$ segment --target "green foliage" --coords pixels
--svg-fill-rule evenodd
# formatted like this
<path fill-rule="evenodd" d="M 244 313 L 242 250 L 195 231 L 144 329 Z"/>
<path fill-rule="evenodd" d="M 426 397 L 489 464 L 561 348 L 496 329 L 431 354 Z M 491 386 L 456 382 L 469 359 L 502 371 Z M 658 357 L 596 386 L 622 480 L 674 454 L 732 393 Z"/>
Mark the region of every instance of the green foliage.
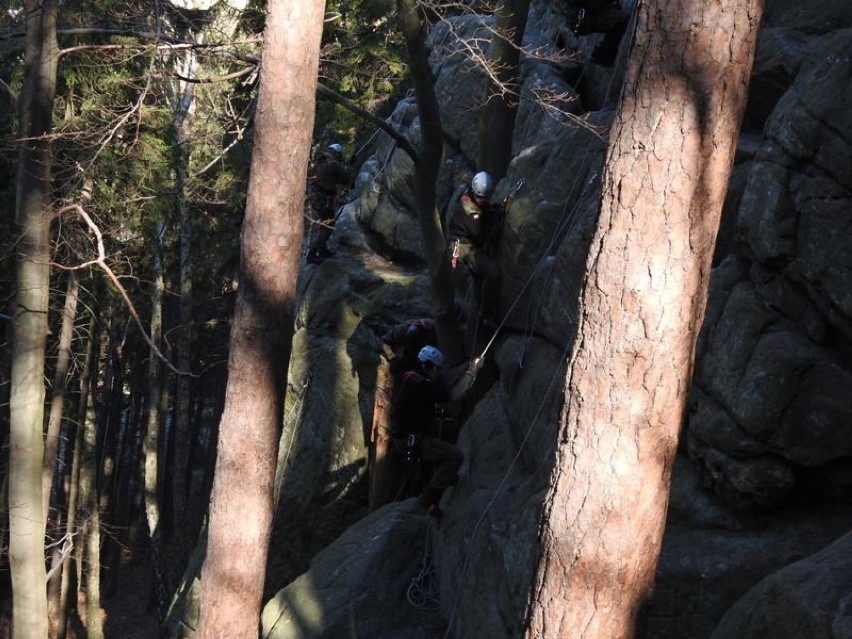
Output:
<path fill-rule="evenodd" d="M 407 68 L 403 60 L 404 44 L 395 20 L 395 2 L 391 0 L 359 0 L 353 1 L 333 0 L 327 3 L 327 18 L 324 32 L 320 76 L 321 81 L 359 106 L 383 117 L 388 115 L 405 90 Z M 341 107 L 322 101 L 318 103 L 315 131 L 315 138 L 324 142 L 336 140 L 352 145 L 364 140 L 372 133 L 374 127 Z"/>

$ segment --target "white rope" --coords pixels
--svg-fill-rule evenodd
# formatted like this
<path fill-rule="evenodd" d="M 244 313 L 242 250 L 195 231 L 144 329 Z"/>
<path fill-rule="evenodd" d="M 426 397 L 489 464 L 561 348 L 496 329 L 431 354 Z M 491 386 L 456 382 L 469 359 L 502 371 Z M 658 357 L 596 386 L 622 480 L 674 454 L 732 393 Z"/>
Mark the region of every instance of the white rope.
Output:
<path fill-rule="evenodd" d="M 406 598 L 411 605 L 419 610 L 430 611 L 436 611 L 440 609 L 440 597 L 438 583 L 434 573 L 434 569 L 431 559 L 430 547 L 432 542 L 431 520 L 427 519 L 427 531 L 423 556 L 420 571 L 412 579 L 406 591 Z"/>

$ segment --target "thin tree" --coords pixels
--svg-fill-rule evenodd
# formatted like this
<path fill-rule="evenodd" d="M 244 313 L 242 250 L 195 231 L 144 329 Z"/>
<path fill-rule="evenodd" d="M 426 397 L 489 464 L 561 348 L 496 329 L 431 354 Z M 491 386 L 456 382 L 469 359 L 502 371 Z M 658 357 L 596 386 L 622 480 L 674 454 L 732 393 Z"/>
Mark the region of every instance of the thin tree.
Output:
<path fill-rule="evenodd" d="M 403 35 L 408 55 L 409 73 L 414 86 L 421 131 L 421 145 L 415 161 L 414 188 L 419 209 L 418 216 L 429 272 L 432 297 L 440 346 L 451 363 L 458 363 L 463 355 L 461 332 L 455 319 L 453 292 L 448 261 L 445 249 L 445 240 L 436 203 L 436 183 L 443 155 L 443 132 L 440 109 L 434 89 L 434 78 L 429 64 L 426 43 L 426 23 L 423 7 L 414 0 L 397 0 L 398 19 Z"/>
<path fill-rule="evenodd" d="M 149 536 L 150 557 L 153 579 L 154 608 L 158 619 L 163 619 L 168 601 L 164 592 L 166 585 L 165 569 L 163 553 L 162 510 L 160 500 L 161 491 L 160 483 L 161 471 L 159 461 L 160 456 L 161 402 L 163 382 L 161 374 L 161 361 L 152 347 L 149 355 L 148 370 L 147 416 L 145 434 L 143 441 L 143 465 L 144 507 Z M 164 283 L 163 266 L 163 244 L 164 222 L 156 221 L 152 276 L 150 337 L 153 344 L 159 346 L 162 340 Z"/>
<path fill-rule="evenodd" d="M 279 433 L 283 418 L 283 400 L 291 348 L 298 266 L 301 252 L 304 193 L 314 116 L 316 82 L 325 0 L 271 0 L 268 5 L 252 161 L 245 218 L 243 223 L 238 296 L 232 328 L 225 405 L 220 427 L 215 476 L 211 499 L 207 554 L 201 576 L 198 638 L 205 639 L 220 637 L 255 639 L 258 633 L 260 607 L 273 512 L 273 487 Z"/>
<path fill-rule="evenodd" d="M 42 482 L 45 354 L 48 329 L 48 310 L 51 206 L 50 201 L 51 158 L 50 137 L 57 64 L 56 26 L 58 9 L 55 0 L 26 0 L 25 68 L 22 92 L 19 99 L 19 120 L 20 142 L 17 181 L 16 219 L 18 226 L 16 293 L 13 322 L 11 381 L 9 486 L 10 534 L 9 554 L 13 592 L 13 639 L 44 639 L 48 631 L 44 543 L 45 523 L 42 507 Z"/>
<path fill-rule="evenodd" d="M 478 121 L 480 148 L 479 169 L 489 172 L 496 182 L 504 177 L 512 157 L 512 143 L 520 93 L 518 68 L 523 37 L 526 26 L 530 0 L 503 0 L 496 8 L 496 27 L 490 43 L 489 59 L 491 72 L 488 76 L 486 103 L 480 114 Z"/>
<path fill-rule="evenodd" d="M 66 385 L 71 359 L 71 349 L 79 292 L 79 279 L 77 271 L 71 270 L 68 275 L 65 304 L 63 310 L 57 358 L 46 434 L 42 476 L 44 506 L 43 506 L 45 522 L 47 522 L 59 443 L 60 427 L 62 421 L 66 390 Z"/>
<path fill-rule="evenodd" d="M 650 0 L 639 4 L 635 41 L 629 58 L 621 106 L 613 126 L 604 179 L 600 221 L 589 251 L 580 302 L 577 332 L 569 359 L 555 461 L 540 527 L 541 553 L 529 601 L 527 637 L 627 638 L 635 636 L 637 616 L 652 586 L 664 526 L 672 465 L 692 370 L 696 337 L 702 323 L 714 244 L 745 103 L 764 0 Z"/>

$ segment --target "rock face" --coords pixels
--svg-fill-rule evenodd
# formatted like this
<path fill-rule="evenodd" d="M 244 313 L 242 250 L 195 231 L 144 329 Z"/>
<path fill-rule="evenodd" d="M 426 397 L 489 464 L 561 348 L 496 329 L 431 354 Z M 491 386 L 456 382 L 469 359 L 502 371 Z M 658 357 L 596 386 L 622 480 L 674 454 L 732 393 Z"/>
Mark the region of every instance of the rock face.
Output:
<path fill-rule="evenodd" d="M 848 533 L 818 553 L 790 565 L 765 578 L 741 598 L 726 614 L 713 634 L 711 639 L 755 639 L 769 637 L 800 637 L 827 638 L 852 636 L 852 533 Z"/>
<path fill-rule="evenodd" d="M 536 559 L 539 505 L 547 488 L 567 352 L 575 323 L 577 298 L 589 239 L 596 223 L 605 144 L 597 134 L 612 120 L 621 72 L 557 56 L 523 57 L 521 106 L 514 138 L 514 159 L 495 196 L 500 199 L 522 177 L 525 185 L 509 205 L 500 247 L 502 328 L 488 351 L 495 375 L 464 423 L 459 441 L 466 455 L 460 483 L 444 498 L 445 519 L 434 528 L 405 501 L 370 514 L 317 554 L 351 522 L 364 515 L 362 483 L 380 334 L 393 323 L 430 313 L 429 294 L 412 189 L 413 162 L 384 136 L 359 177 L 359 196 L 344 208 L 334 236 L 338 256 L 304 270 L 282 448 L 281 509 L 272 549 L 276 566 L 268 588 L 275 593 L 263 613 L 267 637 L 515 637 L 523 626 L 527 594 Z M 852 514 L 836 505 L 852 498 L 852 136 L 852 2 L 827 0 L 814 7 L 789 0 L 768 0 L 746 118 L 719 236 L 705 324 L 700 339 L 656 590 L 643 616 L 642 636 L 657 639 L 709 638 L 727 609 L 734 606 L 713 637 L 798 637 L 810 635 L 774 631 L 769 620 L 781 605 L 790 616 L 788 630 L 819 614 L 825 636 L 849 636 L 848 585 L 839 576 L 827 584 L 845 591 L 818 593 L 817 584 L 830 552 L 840 555 L 850 541 L 805 560 L 852 527 Z M 488 33 L 485 21 L 468 18 L 436 27 L 430 41 L 435 82 L 445 119 L 447 158 L 438 182 L 439 202 L 446 202 L 463 178 L 477 170 L 476 111 L 485 80 L 468 59 L 459 55 L 457 37 Z M 545 2 L 534 2 L 525 40 L 542 52 L 591 51 L 596 37 L 576 39 Z M 441 609 L 423 612 L 401 596 L 420 566 L 426 529 Z M 415 104 L 410 98 L 399 104 L 390 121 L 417 145 L 420 133 Z M 792 603 L 794 589 L 806 584 L 811 614 Z M 560 96 L 561 111 L 545 108 L 535 97 L 546 91 Z"/>

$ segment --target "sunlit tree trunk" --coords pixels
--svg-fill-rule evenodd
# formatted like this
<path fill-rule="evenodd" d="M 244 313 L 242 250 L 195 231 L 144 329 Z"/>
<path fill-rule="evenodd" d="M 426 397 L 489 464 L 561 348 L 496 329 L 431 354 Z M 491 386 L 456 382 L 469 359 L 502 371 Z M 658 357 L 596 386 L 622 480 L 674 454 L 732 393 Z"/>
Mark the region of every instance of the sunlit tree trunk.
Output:
<path fill-rule="evenodd" d="M 486 90 L 486 105 L 480 113 L 478 121 L 480 149 L 479 169 L 489 172 L 496 182 L 504 177 L 512 157 L 512 144 L 515 122 L 520 96 L 520 85 L 518 79 L 518 67 L 523 36 L 526 26 L 530 0 L 503 0 L 497 7 L 495 33 L 492 37 L 489 54 L 489 79 Z"/>
<path fill-rule="evenodd" d="M 665 519 L 671 471 L 693 365 L 695 340 L 702 323 L 714 244 L 745 103 L 763 0 L 651 0 L 639 4 L 637 34 L 628 63 L 621 107 L 613 125 L 603 187 L 601 217 L 588 255 L 576 335 L 569 361 L 555 463 L 541 523 L 541 554 L 530 600 L 527 637 L 574 637 L 608 639 L 635 637 L 636 617 L 652 587 Z"/>
<path fill-rule="evenodd" d="M 376 377 L 372 427 L 370 441 L 371 458 L 369 461 L 371 465 L 369 474 L 370 480 L 368 508 L 372 511 L 392 501 L 399 490 L 401 479 L 400 465 L 393 453 L 390 436 L 393 389 L 393 380 L 388 359 L 382 355 L 379 361 Z"/>
<path fill-rule="evenodd" d="M 325 4 L 323 0 L 271 0 L 268 5 L 251 171 L 245 219 L 243 223 L 238 297 L 231 334 L 225 406 L 220 428 L 215 477 L 211 498 L 207 554 L 201 578 L 198 638 L 210 638 L 257 639 L 259 615 L 273 511 L 273 484 L 287 370 L 291 350 L 297 276 L 303 231 L 302 216 L 314 112 L 316 81 Z"/>
<path fill-rule="evenodd" d="M 45 521 L 43 510 L 42 487 L 45 349 L 48 330 L 48 312 L 51 204 L 50 200 L 51 152 L 49 140 L 56 83 L 58 53 L 56 40 L 57 4 L 54 0 L 27 0 L 24 4 L 26 26 L 23 87 L 19 99 L 19 148 L 16 213 L 18 240 L 16 244 L 17 256 L 16 295 L 13 316 L 13 329 L 10 398 L 10 442 L 9 487 L 10 532 L 9 553 L 13 592 L 13 639 L 44 639 L 48 630 L 44 544 Z"/>

